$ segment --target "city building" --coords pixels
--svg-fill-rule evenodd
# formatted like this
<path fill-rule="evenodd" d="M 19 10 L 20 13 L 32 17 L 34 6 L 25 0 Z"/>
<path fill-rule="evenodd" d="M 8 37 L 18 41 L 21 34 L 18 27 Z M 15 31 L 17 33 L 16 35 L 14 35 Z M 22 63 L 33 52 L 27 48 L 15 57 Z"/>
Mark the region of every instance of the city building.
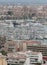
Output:
<path fill-rule="evenodd" d="M 17 53 L 13 52 L 15 53 L 8 53 L 7 56 L 7 64 L 10 65 L 24 65 L 24 63 L 26 59 L 26 54 L 25 56 L 24 52 L 15 52 Z"/>
<path fill-rule="evenodd" d="M 18 40 L 14 41 L 10 40 L 11 41 L 7 41 L 4 46 L 4 50 L 7 52 L 13 52 L 20 51 L 24 51 L 31 50 L 35 52 L 42 52 L 43 56 L 46 57 L 47 57 L 47 45 L 42 44 L 40 41 L 36 40 Z"/>
<path fill-rule="evenodd" d="M 4 49 L 6 52 L 10 52 L 23 51 L 27 51 L 28 49 L 27 50 L 28 45 L 32 46 L 33 45 L 40 45 L 42 43 L 40 41 L 32 40 L 11 40 L 7 41 L 4 45 Z"/>
<path fill-rule="evenodd" d="M 46 32 L 45 29 L 46 27 L 40 23 L 38 22 L 37 24 L 37 20 L 35 23 L 34 21 L 36 20 L 32 20 L 28 19 L 30 20 L 26 19 L 28 20 L 1 20 L 0 23 L 0 31 L 1 29 L 0 34 L 1 35 L 3 36 L 4 34 L 6 36 L 6 40 L 40 40 L 42 42 L 46 43 L 45 40 L 47 40 L 43 38 L 46 38 L 47 33 L 46 35 L 47 30 Z M 15 27 L 14 25 L 15 23 Z M 45 27 L 45 28 L 44 29 L 44 27 Z M 43 42 L 43 40 L 44 40 L 44 41 Z"/>
<path fill-rule="evenodd" d="M 38 52 L 42 52 L 43 56 L 47 56 L 47 45 L 28 45 L 27 48 L 27 50 L 31 50 L 35 52 L 35 51 Z"/>
<path fill-rule="evenodd" d="M 20 51 L 24 51 L 31 50 L 35 52 L 42 52 L 43 56 L 47 56 L 47 45 L 46 44 L 42 44 L 42 42 L 38 40 L 20 40 L 19 43 L 19 47 Z"/>
<path fill-rule="evenodd" d="M 41 64 L 42 65 L 43 61 L 42 53 L 38 52 L 27 51 L 23 52 L 22 50 L 22 52 L 10 53 L 7 54 L 7 61 L 8 65 L 13 65 L 11 64 L 18 65 L 16 64 L 21 65 L 36 65 L 37 63 L 37 65 Z"/>
<path fill-rule="evenodd" d="M 27 53 L 27 57 L 24 65 L 40 65 L 38 64 L 42 65 L 43 64 L 43 60 L 42 53 L 40 52 L 36 52 L 28 51 Z"/>
<path fill-rule="evenodd" d="M 22 45 L 19 47 L 23 49 L 20 49 L 24 51 L 31 50 L 26 48 L 29 46 L 35 46 L 33 45 L 37 46 L 35 45 L 41 45 L 41 42 L 37 40 L 21 40 L 19 44 L 20 45 Z"/>
<path fill-rule="evenodd" d="M 11 41 L 7 41 L 4 46 L 4 50 L 7 52 L 16 52 L 18 47 L 17 41 L 15 41 L 9 40 Z"/>

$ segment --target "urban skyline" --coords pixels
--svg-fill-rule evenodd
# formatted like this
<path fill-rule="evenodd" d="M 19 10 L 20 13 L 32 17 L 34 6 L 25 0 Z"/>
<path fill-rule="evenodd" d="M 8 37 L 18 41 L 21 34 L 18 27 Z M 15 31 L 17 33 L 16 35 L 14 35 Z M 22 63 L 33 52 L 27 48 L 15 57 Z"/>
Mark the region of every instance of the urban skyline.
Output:
<path fill-rule="evenodd" d="M 0 0 L 0 65 L 47 65 L 47 0 L 27 0 L 29 1 L 25 0 Z"/>

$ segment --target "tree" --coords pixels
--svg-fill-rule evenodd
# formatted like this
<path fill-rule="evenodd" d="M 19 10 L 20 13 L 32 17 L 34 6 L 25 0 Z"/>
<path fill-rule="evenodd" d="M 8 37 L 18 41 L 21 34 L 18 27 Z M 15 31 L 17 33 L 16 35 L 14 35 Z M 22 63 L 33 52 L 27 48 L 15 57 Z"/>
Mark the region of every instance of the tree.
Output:
<path fill-rule="evenodd" d="M 1 54 L 2 52 L 2 55 L 7 55 L 7 51 L 6 53 L 3 49 L 2 51 L 0 51 Z"/>
<path fill-rule="evenodd" d="M 8 11 L 7 14 L 9 15 L 13 15 L 13 12 L 12 11 Z"/>
<path fill-rule="evenodd" d="M 6 37 L 4 36 L 0 36 L 0 50 L 3 46 L 4 48 L 4 45 L 6 41 Z"/>

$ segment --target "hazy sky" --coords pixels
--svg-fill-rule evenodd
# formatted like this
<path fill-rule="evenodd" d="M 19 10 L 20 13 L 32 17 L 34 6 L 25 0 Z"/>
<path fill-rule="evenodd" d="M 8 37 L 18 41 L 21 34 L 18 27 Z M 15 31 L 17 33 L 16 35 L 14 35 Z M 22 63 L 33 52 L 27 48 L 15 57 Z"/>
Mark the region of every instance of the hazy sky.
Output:
<path fill-rule="evenodd" d="M 0 0 L 0 4 L 1 2 L 8 3 L 13 3 L 11 2 L 16 3 L 25 3 L 36 4 L 47 4 L 47 0 Z"/>

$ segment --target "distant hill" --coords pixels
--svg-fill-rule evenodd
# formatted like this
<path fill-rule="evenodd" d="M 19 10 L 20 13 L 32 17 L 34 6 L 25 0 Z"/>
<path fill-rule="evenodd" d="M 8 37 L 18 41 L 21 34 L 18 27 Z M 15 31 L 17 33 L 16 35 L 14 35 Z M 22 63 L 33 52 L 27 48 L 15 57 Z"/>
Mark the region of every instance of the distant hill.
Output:
<path fill-rule="evenodd" d="M 30 4 L 28 5 L 35 4 L 47 4 L 47 0 L 0 0 L 0 4 L 24 4 L 22 5 L 26 4 Z"/>

